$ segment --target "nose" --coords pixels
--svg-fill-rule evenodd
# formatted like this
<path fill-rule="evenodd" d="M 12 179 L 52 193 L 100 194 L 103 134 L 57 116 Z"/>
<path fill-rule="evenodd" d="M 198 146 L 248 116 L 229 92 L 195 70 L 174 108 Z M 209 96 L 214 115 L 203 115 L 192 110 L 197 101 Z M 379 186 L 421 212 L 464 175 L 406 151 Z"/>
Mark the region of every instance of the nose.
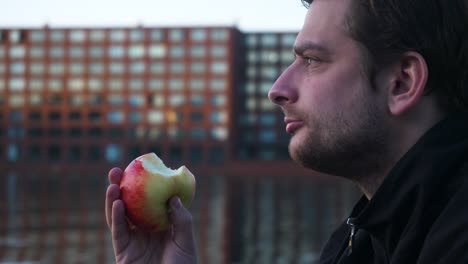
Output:
<path fill-rule="evenodd" d="M 293 76 L 293 67 L 292 65 L 286 69 L 278 78 L 273 85 L 268 94 L 268 97 L 271 102 L 280 106 L 285 106 L 283 105 L 294 103 L 298 98 L 297 89 L 296 91 Z"/>

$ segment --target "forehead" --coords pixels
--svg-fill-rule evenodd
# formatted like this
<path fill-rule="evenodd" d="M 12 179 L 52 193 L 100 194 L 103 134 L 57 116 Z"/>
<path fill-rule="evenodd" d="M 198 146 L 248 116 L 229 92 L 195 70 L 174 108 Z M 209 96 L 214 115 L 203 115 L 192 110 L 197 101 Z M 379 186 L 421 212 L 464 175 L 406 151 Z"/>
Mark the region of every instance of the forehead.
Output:
<path fill-rule="evenodd" d="M 334 42 L 348 38 L 345 28 L 347 19 L 347 12 L 350 8 L 351 0 L 314 0 L 310 5 L 309 9 L 307 12 L 303 26 L 297 37 L 296 45 L 301 43 L 299 42 L 314 42 L 318 43 L 329 42 Z"/>

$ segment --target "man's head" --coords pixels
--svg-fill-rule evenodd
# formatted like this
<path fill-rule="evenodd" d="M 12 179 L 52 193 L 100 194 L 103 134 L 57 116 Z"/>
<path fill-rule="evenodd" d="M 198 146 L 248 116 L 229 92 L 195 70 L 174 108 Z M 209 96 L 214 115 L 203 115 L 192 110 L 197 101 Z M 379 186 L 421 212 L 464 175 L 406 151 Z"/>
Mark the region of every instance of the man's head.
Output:
<path fill-rule="evenodd" d="M 443 110 L 449 112 L 468 110 L 468 0 L 352 0 L 343 25 L 349 36 L 364 46 L 365 59 L 364 63 L 371 76 L 377 69 L 390 62 L 403 53 L 409 51 L 415 51 L 422 55 L 426 63 L 429 72 L 425 94 L 435 94 Z M 313 0 L 301 0 L 305 6 L 309 7 Z"/>
<path fill-rule="evenodd" d="M 431 17 L 426 14 L 420 19 L 418 10 L 425 7 L 424 1 L 417 5 L 412 0 L 401 0 L 408 8 L 395 8 L 396 0 L 377 2 L 369 0 L 315 0 L 310 6 L 302 29 L 297 36 L 294 48 L 296 59 L 276 81 L 269 94 L 270 100 L 281 107 L 285 114 L 286 130 L 292 135 L 289 150 L 293 159 L 307 167 L 323 172 L 357 179 L 363 175 L 384 174 L 418 137 L 444 112 L 465 109 L 468 105 L 465 93 L 459 84 L 466 80 L 467 59 L 466 49 L 460 47 L 466 43 L 466 18 L 458 18 L 464 25 L 445 26 L 455 34 L 432 34 L 430 30 L 442 30 L 443 26 L 432 26 L 431 19 L 445 22 L 449 18 Z M 451 41 L 440 39 L 443 35 L 450 35 Z M 416 26 L 433 28 L 418 31 Z M 388 4 L 392 12 L 387 11 L 383 4 Z M 439 54 L 435 51 L 442 48 L 447 50 Z M 436 100 L 433 93 L 445 100 Z M 406 10 L 415 8 L 413 14 Z M 443 101 L 444 111 L 439 106 Z M 439 5 L 446 5 L 444 0 Z M 433 44 L 437 40 L 441 43 Z M 423 95 L 430 92 L 430 96 Z"/>

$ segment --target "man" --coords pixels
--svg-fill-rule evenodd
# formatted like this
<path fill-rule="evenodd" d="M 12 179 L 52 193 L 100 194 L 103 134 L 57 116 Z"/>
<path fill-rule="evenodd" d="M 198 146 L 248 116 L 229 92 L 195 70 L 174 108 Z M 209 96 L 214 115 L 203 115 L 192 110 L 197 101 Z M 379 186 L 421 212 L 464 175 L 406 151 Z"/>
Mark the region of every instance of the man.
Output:
<path fill-rule="evenodd" d="M 336 230 L 322 252 L 320 263 L 468 263 L 468 132 L 468 18 L 468 4 L 466 0 L 310 0 L 305 2 L 309 8 L 303 27 L 298 35 L 294 46 L 295 60 L 278 79 L 269 93 L 270 100 L 281 107 L 285 115 L 286 131 L 292 135 L 289 147 L 290 156 L 301 165 L 317 171 L 346 178 L 356 183 L 364 194 L 345 223 Z M 123 219 L 122 207 L 118 205 L 118 189 L 108 192 L 108 209 L 112 201 L 119 211 L 113 219 Z M 194 255 L 193 244 L 189 244 L 191 230 L 187 228 L 181 249 Z M 113 238 L 119 238 L 118 228 L 113 228 Z M 121 172 L 111 171 L 111 177 L 118 177 Z M 174 229 L 179 228 L 176 214 Z M 189 220 L 180 229 L 190 226 Z"/>

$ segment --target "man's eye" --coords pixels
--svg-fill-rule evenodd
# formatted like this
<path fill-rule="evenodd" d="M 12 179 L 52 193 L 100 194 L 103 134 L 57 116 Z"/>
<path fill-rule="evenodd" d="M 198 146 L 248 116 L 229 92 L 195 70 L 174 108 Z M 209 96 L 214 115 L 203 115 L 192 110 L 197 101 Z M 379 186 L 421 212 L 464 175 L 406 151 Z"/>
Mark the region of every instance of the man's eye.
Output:
<path fill-rule="evenodd" d="M 319 60 L 317 58 L 311 57 L 306 57 L 304 58 L 308 64 L 313 64 L 318 62 Z"/>

